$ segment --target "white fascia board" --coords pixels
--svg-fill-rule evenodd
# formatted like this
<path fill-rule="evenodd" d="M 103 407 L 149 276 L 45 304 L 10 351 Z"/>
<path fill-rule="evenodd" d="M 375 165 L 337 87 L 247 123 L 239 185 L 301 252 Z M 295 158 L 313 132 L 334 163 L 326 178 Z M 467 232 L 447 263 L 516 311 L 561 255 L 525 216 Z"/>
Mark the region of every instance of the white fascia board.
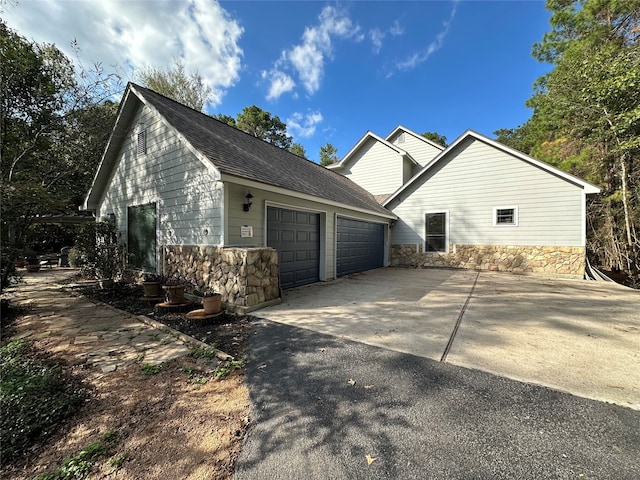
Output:
<path fill-rule="evenodd" d="M 405 190 L 415 183 L 421 176 L 432 168 L 437 163 L 451 152 L 461 143 L 468 138 L 473 138 L 522 160 L 563 179 L 573 184 L 583 188 L 585 194 L 591 194 L 601 192 L 599 188 L 579 178 L 558 169 L 544 162 L 535 159 L 523 153 L 502 144 L 472 130 L 467 130 L 426 165 L 406 183 L 386 199 L 382 204 L 385 207 L 401 194 Z"/>
<path fill-rule="evenodd" d="M 326 199 L 299 192 L 244 178 L 226 174 L 222 174 L 221 181 L 228 182 L 253 188 L 272 192 L 300 199 L 333 206 L 380 217 L 394 220 L 399 217 L 391 212 L 385 214 L 380 212 L 357 207 L 339 202 Z"/>
<path fill-rule="evenodd" d="M 349 160 L 368 139 L 373 139 L 399 154 L 404 157 L 410 158 L 411 160 L 415 162 L 408 154 L 408 153 L 382 138 L 371 131 L 367 131 L 355 145 L 351 149 L 343 158 L 338 164 L 334 164 L 332 169 L 339 169 L 345 167 Z"/>
<path fill-rule="evenodd" d="M 589 183 L 575 176 L 561 170 L 549 164 L 536 159 L 503 144 L 471 130 L 468 130 L 469 135 L 498 149 L 517 157 L 524 161 L 536 166 L 583 188 L 585 194 L 600 193 L 600 188 Z"/>
<path fill-rule="evenodd" d="M 135 100 L 130 100 L 131 90 L 128 86 L 122 98 L 119 110 L 116 117 L 116 121 L 110 135 L 106 146 L 95 174 L 90 188 L 80 209 L 83 210 L 95 210 L 99 202 L 95 197 L 97 191 L 99 193 L 98 197 L 101 197 L 103 191 L 106 186 L 105 175 L 107 179 L 111 176 L 105 172 L 106 167 L 110 170 L 113 166 L 113 160 L 116 156 L 122 139 L 120 136 L 116 136 L 116 132 L 122 127 L 122 118 L 125 112 L 129 113 L 129 109 L 132 108 L 131 104 Z M 116 149 L 115 153 L 112 151 Z"/>
<path fill-rule="evenodd" d="M 398 126 L 388 135 L 384 138 L 388 141 L 392 137 L 400 130 L 431 146 L 440 150 L 444 150 L 446 147 L 442 146 L 411 130 L 401 125 Z"/>

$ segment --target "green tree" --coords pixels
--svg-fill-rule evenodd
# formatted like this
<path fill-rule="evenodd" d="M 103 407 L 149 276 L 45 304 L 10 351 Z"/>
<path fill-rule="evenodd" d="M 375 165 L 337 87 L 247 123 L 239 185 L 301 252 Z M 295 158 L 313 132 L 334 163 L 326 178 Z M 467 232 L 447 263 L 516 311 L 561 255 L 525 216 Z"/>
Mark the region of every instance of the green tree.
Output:
<path fill-rule="evenodd" d="M 551 12 L 551 29 L 540 42 L 534 45 L 533 52 L 538 60 L 552 63 L 554 68 L 534 84 L 534 94 L 527 104 L 533 109 L 533 115 L 527 123 L 513 130 L 504 129 L 496 132 L 500 140 L 601 186 L 603 191 L 601 196 L 592 200 L 588 207 L 588 247 L 598 263 L 608 268 L 624 270 L 640 282 L 638 227 L 640 223 L 640 57 L 640 2 L 612 0 L 548 0 L 547 7 Z"/>
<path fill-rule="evenodd" d="M 141 71 L 138 75 L 141 83 L 148 88 L 168 97 L 176 101 L 199 111 L 203 111 L 206 104 L 211 100 L 212 92 L 211 88 L 205 84 L 201 76 L 198 72 L 186 73 L 184 64 L 181 60 L 176 59 L 173 68 L 165 68 L 148 66 Z"/>
<path fill-rule="evenodd" d="M 53 214 L 73 214 L 89 186 L 111 128 L 115 112 L 115 105 L 103 102 L 119 84 L 116 76 L 103 74 L 100 68 L 77 75 L 72 62 L 53 45 L 30 42 L 0 21 L 1 96 L 0 113 L 0 185 L 3 245 L 11 244 L 20 245 L 35 216 Z M 3 255 L 3 282 L 4 286 L 12 259 Z"/>
<path fill-rule="evenodd" d="M 320 165 L 325 166 L 337 163 L 338 160 L 337 155 L 337 150 L 331 143 L 326 143 L 325 145 L 321 146 L 319 154 L 320 156 Z"/>
<path fill-rule="evenodd" d="M 447 141 L 446 136 L 439 134 L 436 132 L 425 132 L 421 135 L 437 144 L 442 146 L 445 147 L 447 146 Z"/>
<path fill-rule="evenodd" d="M 298 143 L 294 143 L 289 149 L 290 152 L 304 158 L 307 158 L 306 150 L 305 149 L 302 145 Z"/>
<path fill-rule="evenodd" d="M 214 114 L 213 117 L 222 122 L 230 126 L 237 128 L 237 126 L 235 118 L 225 114 Z"/>
<path fill-rule="evenodd" d="M 282 122 L 278 116 L 272 116 L 270 112 L 263 110 L 255 105 L 244 108 L 242 112 L 237 115 L 236 123 L 236 127 L 254 136 L 284 149 L 289 149 L 292 144 L 292 137 L 287 135 L 287 128 L 286 124 Z"/>

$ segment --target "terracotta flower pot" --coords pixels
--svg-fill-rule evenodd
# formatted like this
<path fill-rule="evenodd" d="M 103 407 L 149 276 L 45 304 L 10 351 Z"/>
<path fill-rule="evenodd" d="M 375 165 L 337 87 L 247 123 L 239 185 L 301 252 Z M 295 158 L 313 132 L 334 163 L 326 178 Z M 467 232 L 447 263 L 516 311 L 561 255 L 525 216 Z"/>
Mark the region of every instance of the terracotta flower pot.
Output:
<path fill-rule="evenodd" d="M 166 285 L 162 287 L 167 294 L 167 302 L 170 304 L 180 304 L 185 302 L 184 292 L 185 288 L 184 285 L 172 286 Z"/>
<path fill-rule="evenodd" d="M 202 303 L 204 310 L 205 315 L 211 315 L 219 313 L 221 310 L 221 294 L 216 294 L 211 296 L 202 297 Z"/>

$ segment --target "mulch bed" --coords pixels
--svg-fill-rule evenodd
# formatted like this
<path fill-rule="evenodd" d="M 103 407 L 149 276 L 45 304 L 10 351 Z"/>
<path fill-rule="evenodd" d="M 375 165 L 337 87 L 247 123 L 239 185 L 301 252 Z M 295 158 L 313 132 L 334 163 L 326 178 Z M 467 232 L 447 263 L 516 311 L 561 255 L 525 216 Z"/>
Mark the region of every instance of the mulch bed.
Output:
<path fill-rule="evenodd" d="M 242 359 L 246 357 L 247 347 L 247 339 L 251 329 L 250 317 L 226 313 L 219 319 L 212 323 L 198 319 L 190 320 L 185 317 L 186 312 L 174 313 L 161 313 L 154 308 L 157 302 L 142 299 L 143 295 L 143 289 L 141 285 L 116 283 L 113 289 L 103 290 L 95 283 L 81 283 L 71 283 L 67 287 L 89 298 L 108 304 L 115 308 L 137 315 L 144 315 L 216 348 L 232 356 L 236 359 Z M 199 304 L 193 304 L 189 310 L 193 310 L 201 308 Z"/>

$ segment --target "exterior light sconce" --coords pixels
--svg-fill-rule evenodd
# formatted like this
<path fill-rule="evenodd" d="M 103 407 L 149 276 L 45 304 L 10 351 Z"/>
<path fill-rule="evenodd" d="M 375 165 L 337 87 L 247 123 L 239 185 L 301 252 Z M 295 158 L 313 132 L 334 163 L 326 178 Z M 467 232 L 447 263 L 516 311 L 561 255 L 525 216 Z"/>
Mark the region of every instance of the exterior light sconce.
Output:
<path fill-rule="evenodd" d="M 243 210 L 246 212 L 250 211 L 252 204 L 253 195 L 249 192 L 245 197 L 246 200 L 244 204 L 243 205 Z"/>

